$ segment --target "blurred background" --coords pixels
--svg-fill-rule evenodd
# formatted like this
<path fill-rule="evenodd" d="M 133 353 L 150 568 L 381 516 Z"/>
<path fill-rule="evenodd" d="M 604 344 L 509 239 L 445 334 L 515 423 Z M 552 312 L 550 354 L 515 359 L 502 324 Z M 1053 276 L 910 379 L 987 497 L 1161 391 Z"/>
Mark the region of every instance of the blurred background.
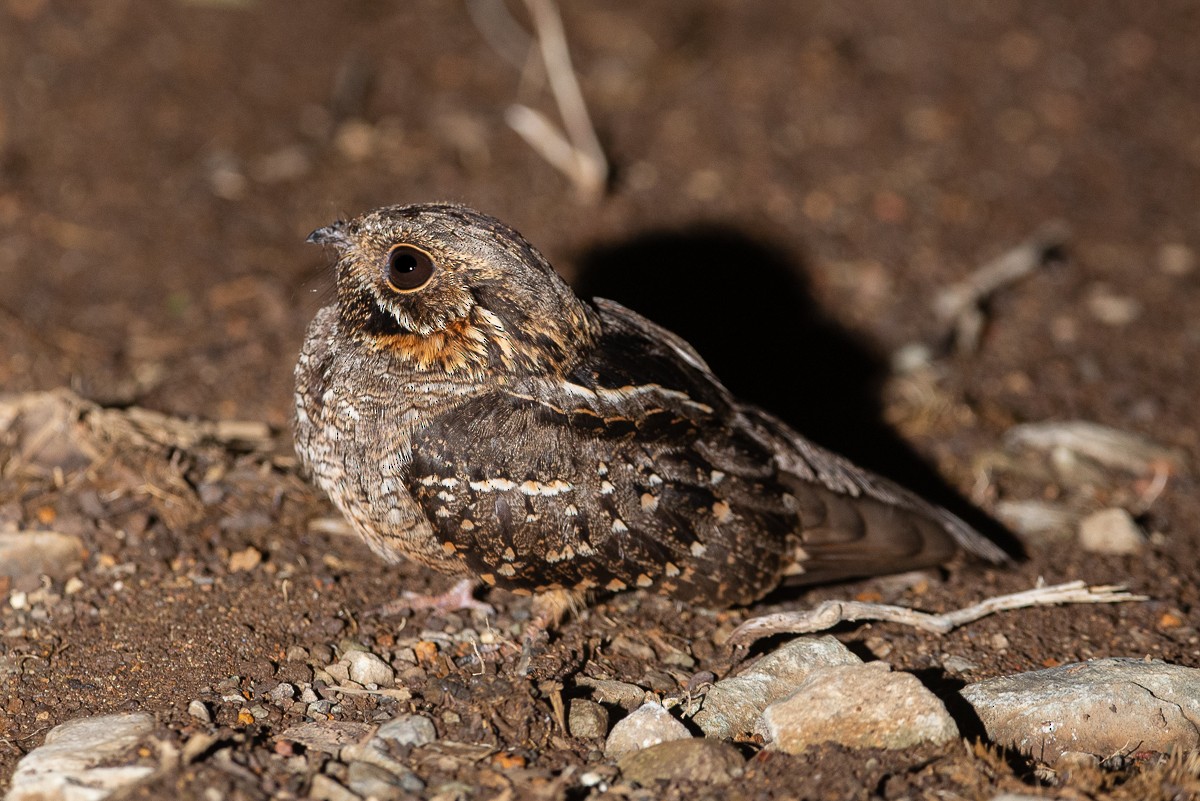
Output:
<path fill-rule="evenodd" d="M 980 351 L 957 360 L 947 380 L 954 396 L 984 402 L 983 425 L 1062 414 L 1116 422 L 1158 420 L 1176 444 L 1196 444 L 1195 398 L 1184 377 L 1200 359 L 1197 188 L 1200 184 L 1200 8 L 1189 2 L 1128 3 L 986 1 L 751 4 L 722 0 L 670 4 L 562 2 L 561 13 L 574 68 L 611 171 L 605 192 L 589 200 L 507 125 L 505 111 L 517 101 L 559 119 L 532 41 L 526 6 L 434 1 L 177 0 L 155 3 L 0 0 L 0 388 L 14 390 L 68 385 L 107 404 L 137 403 L 177 414 L 288 423 L 292 365 L 305 325 L 329 293 L 328 255 L 302 242 L 313 227 L 384 204 L 439 200 L 463 201 L 514 224 L 572 280 L 627 301 L 693 336 L 737 389 L 780 410 L 790 392 L 817 399 L 845 365 L 864 386 L 906 342 L 935 342 L 934 295 L 1053 219 L 1072 227 L 1068 265 L 1040 273 L 996 300 Z"/>

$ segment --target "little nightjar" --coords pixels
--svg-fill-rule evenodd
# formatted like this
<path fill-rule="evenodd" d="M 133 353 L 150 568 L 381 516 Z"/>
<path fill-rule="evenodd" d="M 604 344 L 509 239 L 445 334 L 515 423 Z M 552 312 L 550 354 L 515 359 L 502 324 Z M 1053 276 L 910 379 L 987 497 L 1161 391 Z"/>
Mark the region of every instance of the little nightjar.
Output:
<path fill-rule="evenodd" d="M 336 301 L 318 311 L 308 330 L 295 373 L 296 448 L 303 466 L 375 552 L 387 560 L 411 559 L 430 568 L 534 597 L 535 627 L 555 626 L 565 610 L 597 594 L 640 588 L 711 607 L 749 604 L 784 583 L 812 583 L 940 565 L 960 550 L 1000 563 L 1006 554 L 953 514 L 805 439 L 773 415 L 733 397 L 688 342 L 614 301 L 579 299 L 537 250 L 502 222 L 458 204 L 390 206 L 315 230 L 308 240 L 336 248 Z"/>

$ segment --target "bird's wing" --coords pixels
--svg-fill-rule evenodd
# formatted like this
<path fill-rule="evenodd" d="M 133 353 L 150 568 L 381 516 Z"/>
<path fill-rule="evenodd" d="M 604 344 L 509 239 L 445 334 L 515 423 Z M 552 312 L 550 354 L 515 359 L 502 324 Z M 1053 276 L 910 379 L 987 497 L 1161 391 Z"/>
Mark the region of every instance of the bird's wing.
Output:
<path fill-rule="evenodd" d="M 793 554 L 787 569 L 791 583 L 816 583 L 848 577 L 886 573 L 942 564 L 960 549 L 994 563 L 1011 561 L 1004 551 L 954 514 L 925 500 L 909 490 L 807 440 L 771 414 L 733 400 L 698 354 L 680 337 L 614 302 L 596 299 L 609 329 L 615 319 L 620 330 L 637 332 L 643 341 L 656 343 L 659 349 L 671 349 L 687 367 L 688 385 L 705 384 L 736 408 L 726 421 L 738 433 L 758 441 L 778 469 L 778 478 L 795 500 L 798 517 L 799 547 Z M 742 448 L 726 455 L 726 459 L 749 453 L 755 459 L 761 450 Z M 623 364 L 640 364 L 636 358 Z"/>
<path fill-rule="evenodd" d="M 600 343 L 568 374 L 501 387 L 445 412 L 414 434 L 409 487 L 447 548 L 490 583 L 515 589 L 619 589 L 645 587 L 715 605 L 751 602 L 778 583 L 797 518 L 764 444 L 728 425 L 736 410 L 726 391 L 686 343 L 613 304 L 599 302 L 603 331 Z"/>

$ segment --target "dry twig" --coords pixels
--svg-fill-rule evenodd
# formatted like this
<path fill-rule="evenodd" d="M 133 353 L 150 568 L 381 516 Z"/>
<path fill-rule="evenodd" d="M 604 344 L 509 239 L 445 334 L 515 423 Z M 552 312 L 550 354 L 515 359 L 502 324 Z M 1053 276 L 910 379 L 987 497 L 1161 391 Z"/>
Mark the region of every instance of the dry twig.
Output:
<path fill-rule="evenodd" d="M 514 102 L 505 113 L 506 122 L 541 156 L 570 179 L 582 199 L 592 203 L 603 194 L 608 175 L 608 163 L 593 126 L 572 65 L 560 14 L 554 0 L 524 0 L 534 25 L 534 34 L 553 96 L 563 122 L 562 130 L 544 114 L 524 104 Z M 485 37 L 502 56 L 513 61 L 512 50 L 521 40 L 514 30 L 511 19 L 504 14 L 502 4 L 487 4 L 477 1 L 471 4 L 473 19 Z"/>
<path fill-rule="evenodd" d="M 955 349 L 962 354 L 977 351 L 985 320 L 983 305 L 1000 290 L 1017 282 L 1056 257 L 1067 242 L 1069 230 L 1064 222 L 1054 221 L 1044 225 L 1029 239 L 980 267 L 963 281 L 943 290 L 935 302 L 935 310 L 939 318 L 949 325 Z"/>
<path fill-rule="evenodd" d="M 1147 600 L 1148 596 L 1134 595 L 1117 585 L 1088 586 L 1082 581 L 1075 581 L 991 598 L 962 609 L 941 614 L 932 614 L 894 605 L 848 601 L 827 601 L 810 610 L 769 615 L 748 620 L 735 629 L 728 640 L 733 645 L 744 645 L 767 636 L 783 633 L 803 634 L 827 630 L 841 623 L 862 620 L 876 620 L 899 623 L 939 634 L 946 634 L 956 628 L 999 612 L 1038 606 L 1089 603 L 1115 603 Z"/>

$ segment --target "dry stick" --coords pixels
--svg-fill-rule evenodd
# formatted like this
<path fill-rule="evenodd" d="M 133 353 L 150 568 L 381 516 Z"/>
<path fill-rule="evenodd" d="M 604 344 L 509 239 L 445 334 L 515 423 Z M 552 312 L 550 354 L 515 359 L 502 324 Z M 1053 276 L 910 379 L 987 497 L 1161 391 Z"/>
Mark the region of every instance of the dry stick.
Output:
<path fill-rule="evenodd" d="M 1022 279 L 1047 262 L 1053 254 L 1065 245 L 1070 233 L 1067 225 L 1061 221 L 1054 221 L 1044 225 L 1026 241 L 985 264 L 961 282 L 943 290 L 935 302 L 935 310 L 938 316 L 950 324 L 955 347 L 961 354 L 977 350 L 985 319 L 980 306 L 1000 290 Z"/>
<path fill-rule="evenodd" d="M 1114 603 L 1148 600 L 1148 596 L 1130 594 L 1120 585 L 1087 586 L 1082 580 L 990 598 L 969 607 L 941 614 L 931 614 L 899 606 L 851 601 L 826 601 L 811 610 L 768 615 L 748 620 L 735 629 L 728 641 L 734 645 L 744 645 L 764 637 L 782 633 L 804 634 L 827 630 L 841 623 L 862 620 L 876 620 L 899 623 L 935 633 L 946 634 L 958 627 L 998 612 L 1038 606 L 1084 603 Z"/>
<path fill-rule="evenodd" d="M 553 0 L 526 0 L 552 92 L 566 131 L 565 137 L 544 114 L 521 104 L 514 104 L 506 111 L 506 121 L 532 147 L 551 164 L 568 176 L 583 199 L 594 201 L 603 191 L 608 169 L 607 161 L 590 119 L 571 62 L 561 18 Z"/>

